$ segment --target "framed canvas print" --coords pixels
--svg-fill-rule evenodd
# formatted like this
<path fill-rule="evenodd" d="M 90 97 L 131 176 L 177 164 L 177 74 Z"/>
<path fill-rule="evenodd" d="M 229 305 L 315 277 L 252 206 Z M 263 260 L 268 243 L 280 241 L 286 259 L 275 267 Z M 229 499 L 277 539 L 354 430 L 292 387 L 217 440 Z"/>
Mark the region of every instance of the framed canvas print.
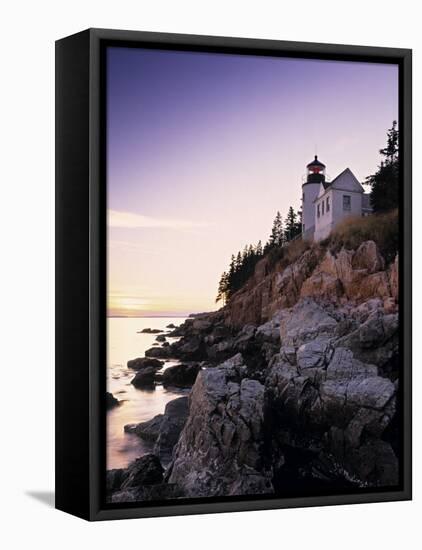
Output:
<path fill-rule="evenodd" d="M 411 50 L 89 29 L 56 42 L 56 507 L 91 520 L 401 500 L 411 499 Z"/>

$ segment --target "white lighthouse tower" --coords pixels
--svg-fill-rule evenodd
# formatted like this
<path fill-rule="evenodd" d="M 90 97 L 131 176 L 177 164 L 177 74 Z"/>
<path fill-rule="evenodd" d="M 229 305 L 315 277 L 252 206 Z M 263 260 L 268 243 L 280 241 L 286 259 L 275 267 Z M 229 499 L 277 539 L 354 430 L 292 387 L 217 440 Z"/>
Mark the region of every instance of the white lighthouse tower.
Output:
<path fill-rule="evenodd" d="M 307 165 L 306 181 L 302 185 L 302 238 L 313 239 L 315 228 L 315 206 L 314 202 L 318 195 L 322 183 L 325 188 L 325 165 L 319 161 L 316 154 L 313 161 Z"/>

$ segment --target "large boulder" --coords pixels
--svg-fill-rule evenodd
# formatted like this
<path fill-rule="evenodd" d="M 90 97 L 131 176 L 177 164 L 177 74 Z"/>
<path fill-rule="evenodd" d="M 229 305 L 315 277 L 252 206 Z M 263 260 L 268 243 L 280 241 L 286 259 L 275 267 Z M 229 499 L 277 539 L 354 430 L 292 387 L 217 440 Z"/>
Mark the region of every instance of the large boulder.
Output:
<path fill-rule="evenodd" d="M 190 407 L 189 416 L 173 453 L 173 459 L 169 468 L 168 481 L 177 484 L 187 496 L 194 497 L 208 496 L 266 494 L 272 492 L 271 473 L 265 470 L 262 458 L 262 449 L 264 441 L 264 386 L 257 381 L 249 379 L 239 379 L 236 375 L 240 369 L 238 358 L 225 365 L 200 372 L 190 395 Z"/>
<path fill-rule="evenodd" d="M 124 426 L 124 431 L 127 433 L 131 433 L 136 435 L 147 441 L 156 441 L 159 435 L 160 429 L 163 421 L 164 415 L 160 414 L 147 421 L 136 424 L 128 424 Z"/>
<path fill-rule="evenodd" d="M 319 304 L 308 298 L 302 300 L 289 311 L 285 311 L 280 321 L 280 339 L 282 346 L 295 347 L 319 337 L 323 336 L 331 338 L 337 334 L 338 321 Z"/>
<path fill-rule="evenodd" d="M 170 461 L 174 446 L 177 442 L 188 417 L 189 411 L 188 396 L 184 396 L 175 399 L 167 403 L 160 425 L 158 434 L 154 448 L 154 452 L 160 457 L 162 463 L 166 465 Z"/>
<path fill-rule="evenodd" d="M 154 388 L 155 386 L 157 369 L 153 367 L 147 367 L 138 371 L 135 376 L 131 381 L 134 386 L 139 389 L 146 388 Z"/>
<path fill-rule="evenodd" d="M 137 358 L 127 361 L 127 367 L 134 370 L 140 370 L 149 367 L 153 367 L 159 370 L 164 364 L 164 362 L 154 358 L 148 357 L 141 357 Z"/>
<path fill-rule="evenodd" d="M 167 347 L 163 347 L 159 346 L 157 347 L 149 348 L 149 349 L 145 351 L 145 356 L 148 358 L 167 358 L 171 357 L 171 346 Z"/>
<path fill-rule="evenodd" d="M 163 480 L 163 475 L 164 471 L 157 456 L 153 454 L 148 454 L 137 459 L 128 466 L 124 473 L 122 483 L 119 489 L 127 489 L 132 487 L 136 487 L 144 485 L 152 485 L 161 483 Z"/>
<path fill-rule="evenodd" d="M 201 369 L 200 365 L 196 363 L 192 364 L 182 364 L 169 367 L 165 369 L 162 375 L 162 384 L 166 386 L 181 387 L 179 388 L 189 387 L 193 385 L 199 372 Z"/>

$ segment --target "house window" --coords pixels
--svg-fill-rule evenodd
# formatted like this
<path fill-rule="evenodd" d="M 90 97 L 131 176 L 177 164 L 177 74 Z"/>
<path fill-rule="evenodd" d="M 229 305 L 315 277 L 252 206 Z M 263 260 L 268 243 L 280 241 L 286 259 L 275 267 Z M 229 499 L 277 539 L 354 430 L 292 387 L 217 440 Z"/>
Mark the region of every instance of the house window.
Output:
<path fill-rule="evenodd" d="M 320 215 L 320 204 L 317 204 L 317 216 L 319 219 Z"/>
<path fill-rule="evenodd" d="M 324 211 L 325 205 L 325 201 L 322 201 L 322 215 L 324 215 L 325 209 Z"/>
<path fill-rule="evenodd" d="M 330 205 L 329 198 L 327 195 L 326 202 L 326 208 L 327 214 L 330 210 Z"/>
<path fill-rule="evenodd" d="M 343 211 L 351 211 L 351 196 L 347 195 L 343 195 Z"/>

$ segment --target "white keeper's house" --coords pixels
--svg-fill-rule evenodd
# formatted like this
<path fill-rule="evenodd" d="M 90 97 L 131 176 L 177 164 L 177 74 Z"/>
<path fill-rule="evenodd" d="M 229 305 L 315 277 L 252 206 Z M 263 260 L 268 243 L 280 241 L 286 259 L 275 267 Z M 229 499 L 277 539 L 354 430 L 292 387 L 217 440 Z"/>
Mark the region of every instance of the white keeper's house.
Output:
<path fill-rule="evenodd" d="M 331 181 L 326 181 L 326 166 L 315 156 L 314 160 L 307 165 L 307 173 L 302 188 L 302 238 L 318 241 L 327 237 L 335 226 L 346 217 L 351 215 L 364 216 L 369 215 L 372 211 L 370 205 L 369 194 L 365 193 L 364 188 L 348 167 Z"/>

